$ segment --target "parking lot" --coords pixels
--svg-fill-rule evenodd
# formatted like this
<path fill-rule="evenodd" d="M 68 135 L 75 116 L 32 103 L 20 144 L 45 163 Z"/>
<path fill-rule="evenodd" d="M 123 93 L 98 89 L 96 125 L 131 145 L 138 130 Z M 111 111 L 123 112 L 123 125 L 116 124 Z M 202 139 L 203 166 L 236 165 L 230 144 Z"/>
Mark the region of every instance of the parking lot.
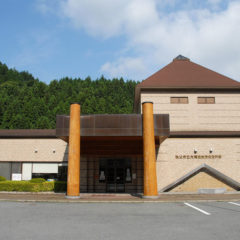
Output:
<path fill-rule="evenodd" d="M 0 202 L 0 235 L 1 239 L 21 240 L 34 239 L 38 240 L 47 239 L 105 239 L 103 240 L 112 239 L 183 239 L 240 239 L 240 202 L 206 202 L 150 203 L 53 203 L 29 202 L 25 203 L 15 202 L 3 202 Z"/>

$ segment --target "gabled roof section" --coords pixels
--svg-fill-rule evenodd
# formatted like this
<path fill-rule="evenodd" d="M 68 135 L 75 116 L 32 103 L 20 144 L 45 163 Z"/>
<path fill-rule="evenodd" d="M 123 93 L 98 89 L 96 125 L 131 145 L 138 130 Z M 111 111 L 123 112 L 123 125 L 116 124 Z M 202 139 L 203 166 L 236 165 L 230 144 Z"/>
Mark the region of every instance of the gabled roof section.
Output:
<path fill-rule="evenodd" d="M 190 61 L 190 59 L 183 56 L 179 55 L 169 64 L 163 68 L 146 79 L 136 86 L 135 91 L 134 112 L 139 112 L 140 96 L 141 91 L 148 90 L 175 90 L 179 91 L 192 90 L 196 91 L 201 90 L 206 90 L 211 91 L 216 90 L 223 91 L 227 90 L 240 92 L 240 82 L 234 80 L 197 64 Z"/>
<path fill-rule="evenodd" d="M 225 88 L 240 88 L 240 82 L 234 80 L 211 70 L 192 62 L 187 58 L 181 55 L 179 55 L 169 64 L 137 85 L 137 87 L 141 87 L 168 88 Z"/>
<path fill-rule="evenodd" d="M 211 167 L 206 164 L 201 164 L 200 166 L 195 169 L 194 169 L 188 173 L 171 184 L 167 186 L 160 190 L 160 192 L 166 192 L 170 191 L 186 181 L 200 172 L 204 172 L 210 175 L 226 184 L 239 191 L 240 189 L 240 183 L 227 176 L 222 173 Z"/>

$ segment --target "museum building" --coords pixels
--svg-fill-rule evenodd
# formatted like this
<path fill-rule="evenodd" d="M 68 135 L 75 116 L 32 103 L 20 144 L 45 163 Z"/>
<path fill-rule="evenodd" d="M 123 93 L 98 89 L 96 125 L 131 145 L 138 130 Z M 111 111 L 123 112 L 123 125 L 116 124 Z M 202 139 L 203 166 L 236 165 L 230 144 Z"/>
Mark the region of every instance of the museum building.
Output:
<path fill-rule="evenodd" d="M 136 86 L 135 92 L 134 109 L 135 114 L 126 114 L 80 115 L 80 104 L 71 104 L 70 116 L 60 115 L 56 117 L 56 129 L 50 130 L 0 130 L 0 176 L 4 176 L 8 179 L 28 180 L 35 177 L 43 177 L 47 179 L 53 179 L 68 180 L 68 196 L 76 196 L 82 192 L 94 192 L 101 193 L 110 192 L 143 193 L 147 197 L 153 197 L 162 192 L 197 192 L 203 189 L 223 189 L 227 191 L 240 191 L 240 83 L 192 62 L 187 58 L 180 55 L 169 64 Z"/>

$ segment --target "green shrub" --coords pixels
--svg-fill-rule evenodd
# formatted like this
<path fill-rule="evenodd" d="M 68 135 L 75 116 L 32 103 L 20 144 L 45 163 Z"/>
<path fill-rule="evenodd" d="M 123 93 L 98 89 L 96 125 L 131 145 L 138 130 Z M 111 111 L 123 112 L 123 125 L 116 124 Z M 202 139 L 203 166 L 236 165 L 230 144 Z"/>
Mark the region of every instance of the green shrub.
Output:
<path fill-rule="evenodd" d="M 55 181 L 54 184 L 54 192 L 66 192 L 67 188 L 67 182 L 63 181 Z"/>
<path fill-rule="evenodd" d="M 34 183 L 42 183 L 46 181 L 44 178 L 34 178 L 30 180 L 29 181 L 29 182 Z"/>
<path fill-rule="evenodd" d="M 6 181 L 6 178 L 2 176 L 0 176 L 0 181 Z"/>
<path fill-rule="evenodd" d="M 48 182 L 44 183 L 33 183 L 26 181 L 5 181 L 0 183 L 0 191 L 11 191 L 28 192 L 32 192 L 49 191 L 53 191 L 54 187 L 54 184 L 49 184 Z"/>
<path fill-rule="evenodd" d="M 0 184 L 0 191 L 9 191 L 28 192 L 44 192 L 48 191 L 61 192 L 65 192 L 66 190 L 66 186 L 67 186 L 66 182 L 57 181 L 47 182 L 47 181 L 40 183 L 36 183 L 28 181 L 1 181 Z"/>

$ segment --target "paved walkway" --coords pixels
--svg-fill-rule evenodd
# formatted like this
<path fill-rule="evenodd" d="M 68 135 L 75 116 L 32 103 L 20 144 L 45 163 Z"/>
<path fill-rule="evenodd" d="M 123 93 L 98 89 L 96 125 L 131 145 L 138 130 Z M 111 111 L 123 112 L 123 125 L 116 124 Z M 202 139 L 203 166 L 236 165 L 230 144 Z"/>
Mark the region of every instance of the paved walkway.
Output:
<path fill-rule="evenodd" d="M 80 199 L 68 199 L 64 193 L 31 193 L 9 192 L 0 192 L 0 201 L 7 201 L 40 202 L 174 202 L 197 201 L 240 201 L 240 193 L 213 194 L 174 194 L 166 193 L 160 194 L 157 199 L 143 199 L 140 195 L 122 194 L 97 194 L 85 193 L 81 194 Z"/>

